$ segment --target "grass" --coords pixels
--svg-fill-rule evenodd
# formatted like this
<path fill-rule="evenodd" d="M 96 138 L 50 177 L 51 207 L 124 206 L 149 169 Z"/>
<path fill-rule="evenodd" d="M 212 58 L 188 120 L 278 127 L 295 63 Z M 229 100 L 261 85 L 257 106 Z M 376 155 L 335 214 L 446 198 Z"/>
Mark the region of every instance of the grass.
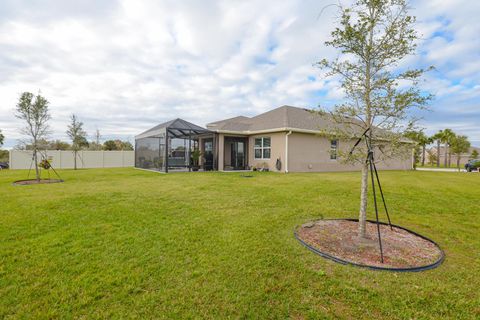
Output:
<path fill-rule="evenodd" d="M 417 163 L 417 167 L 420 168 L 442 168 L 459 169 L 464 169 L 465 165 L 465 161 L 462 161 L 457 167 L 456 159 L 454 162 L 452 159 L 452 163 L 449 165 L 445 166 L 444 163 L 441 163 L 438 167 L 436 163 L 431 164 L 429 163 L 424 163 L 426 164 L 422 166 L 421 163 Z"/>
<path fill-rule="evenodd" d="M 253 178 L 243 178 L 238 173 L 179 173 L 165 175 L 131 169 L 62 170 L 63 184 L 28 186 L 12 186 L 11 181 L 25 178 L 26 171 L 0 171 L 0 318 L 222 318 L 319 319 L 323 318 L 386 319 L 468 319 L 480 317 L 480 250 L 479 176 L 475 174 L 431 172 L 382 172 L 381 176 L 394 222 L 435 239 L 446 252 L 447 260 L 437 269 L 419 273 L 399 273 L 377 272 L 336 264 L 312 253 L 300 245 L 293 236 L 293 226 L 318 217 L 356 217 L 360 173 L 279 174 L 271 173 L 253 173 Z"/>

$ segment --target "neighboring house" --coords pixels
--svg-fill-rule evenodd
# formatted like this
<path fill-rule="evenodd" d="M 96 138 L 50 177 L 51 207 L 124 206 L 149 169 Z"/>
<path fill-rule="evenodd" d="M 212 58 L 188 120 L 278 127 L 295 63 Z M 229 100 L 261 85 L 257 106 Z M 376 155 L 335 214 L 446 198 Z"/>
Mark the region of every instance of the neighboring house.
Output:
<path fill-rule="evenodd" d="M 223 171 L 267 168 L 271 171 L 288 172 L 310 172 L 358 170 L 360 166 L 344 165 L 338 158 L 338 150 L 350 150 L 354 141 L 340 141 L 320 136 L 320 130 L 328 127 L 332 124 L 324 117 L 305 109 L 288 106 L 283 106 L 250 118 L 242 116 L 209 123 L 205 129 L 180 119 L 167 122 L 149 130 L 136 137 L 136 167 L 167 172 L 173 170 L 190 170 L 191 164 L 188 150 L 199 148 L 203 155 L 199 163 L 206 170 L 218 170 Z M 379 169 L 404 170 L 411 169 L 412 165 L 411 152 L 407 152 L 404 156 L 378 165 Z"/>
<path fill-rule="evenodd" d="M 460 159 L 460 164 L 462 165 L 467 164 L 468 160 L 472 159 L 471 155 L 474 150 L 476 150 L 480 155 L 480 148 L 478 147 L 471 147 L 468 152 L 461 154 Z M 436 157 L 437 155 L 437 147 L 433 147 L 431 148 L 430 148 L 426 155 L 426 163 L 428 163 L 432 162 L 436 165 L 436 158 L 432 161 L 430 161 L 429 153 L 435 156 Z M 445 155 L 445 150 L 444 146 L 440 146 L 440 165 L 444 165 Z M 457 166 L 456 165 L 457 161 L 457 157 L 456 155 L 452 153 L 451 156 L 451 165 Z M 447 155 L 447 162 L 448 160 L 448 153 Z"/>

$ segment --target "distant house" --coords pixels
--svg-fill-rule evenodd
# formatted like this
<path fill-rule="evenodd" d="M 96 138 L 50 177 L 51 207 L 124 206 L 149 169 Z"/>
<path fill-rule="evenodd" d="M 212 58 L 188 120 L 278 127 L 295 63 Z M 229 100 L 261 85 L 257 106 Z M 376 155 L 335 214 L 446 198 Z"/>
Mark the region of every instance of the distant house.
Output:
<path fill-rule="evenodd" d="M 476 150 L 479 155 L 480 153 L 480 148 L 478 147 L 471 147 L 468 152 L 461 154 L 460 159 L 460 164 L 464 165 L 466 163 L 471 159 L 471 155 L 474 150 Z M 433 147 L 429 149 L 426 155 L 426 162 L 428 163 L 432 163 L 436 164 L 437 151 L 437 147 Z M 440 148 L 440 164 L 443 165 L 445 160 L 445 149 L 442 145 Z M 453 154 L 451 154 L 451 164 L 457 165 L 456 164 L 457 160 L 457 156 Z M 431 156 L 435 157 L 431 160 L 430 158 Z M 447 162 L 448 160 L 448 153 L 447 155 Z"/>
<path fill-rule="evenodd" d="M 342 164 L 338 158 L 338 150 L 352 147 L 352 141 L 339 141 L 318 135 L 321 129 L 327 128 L 331 123 L 324 117 L 305 109 L 288 106 L 283 106 L 253 117 L 241 116 L 209 123 L 205 129 L 181 119 L 177 119 L 157 126 L 136 137 L 136 167 L 167 172 L 173 170 L 192 170 L 192 161 L 188 151 L 198 148 L 201 152 L 200 167 L 204 170 L 218 170 L 222 171 L 260 169 L 282 172 L 314 172 L 359 170 L 357 166 Z M 378 166 L 382 169 L 399 170 L 411 169 L 412 159 L 410 152 L 402 158 L 393 159 Z"/>

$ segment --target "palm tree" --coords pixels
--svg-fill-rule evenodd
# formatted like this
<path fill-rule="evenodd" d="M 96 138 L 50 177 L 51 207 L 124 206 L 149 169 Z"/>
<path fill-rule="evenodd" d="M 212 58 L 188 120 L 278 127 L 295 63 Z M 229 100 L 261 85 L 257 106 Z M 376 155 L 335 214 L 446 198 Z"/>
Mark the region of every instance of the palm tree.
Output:
<path fill-rule="evenodd" d="M 418 159 L 418 146 L 422 148 L 421 165 L 423 166 L 425 165 L 426 151 L 426 146 L 431 143 L 432 143 L 433 139 L 427 136 L 426 136 L 423 130 L 417 131 L 413 130 L 405 133 L 405 136 L 410 139 L 416 142 L 417 146 L 415 149 L 415 165 Z"/>
<path fill-rule="evenodd" d="M 456 135 L 452 130 L 447 128 L 448 129 L 443 130 L 442 141 L 443 142 L 445 146 L 444 155 L 444 166 L 446 167 L 450 167 L 451 163 L 451 156 L 450 147 L 453 140 L 455 139 Z"/>
<path fill-rule="evenodd" d="M 437 152 L 437 156 L 436 163 L 437 167 L 440 167 L 440 145 L 442 141 L 443 137 L 443 130 L 439 130 L 436 134 L 431 137 L 432 141 L 436 141 L 437 143 L 437 148 L 436 146 Z"/>

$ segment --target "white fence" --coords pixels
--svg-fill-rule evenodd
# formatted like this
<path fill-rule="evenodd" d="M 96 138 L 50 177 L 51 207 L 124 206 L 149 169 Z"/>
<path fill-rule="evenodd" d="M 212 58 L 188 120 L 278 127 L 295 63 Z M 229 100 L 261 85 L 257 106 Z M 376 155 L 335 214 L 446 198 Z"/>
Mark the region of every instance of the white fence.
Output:
<path fill-rule="evenodd" d="M 79 151 L 77 154 L 77 168 L 102 168 L 125 167 L 134 167 L 134 151 Z M 74 153 L 71 151 L 61 151 L 47 150 L 40 153 L 47 156 L 54 169 L 69 169 L 74 167 Z M 33 151 L 13 150 L 11 149 L 9 163 L 11 169 L 29 169 L 32 164 Z M 39 161 L 43 158 L 39 153 L 38 157 Z"/>

